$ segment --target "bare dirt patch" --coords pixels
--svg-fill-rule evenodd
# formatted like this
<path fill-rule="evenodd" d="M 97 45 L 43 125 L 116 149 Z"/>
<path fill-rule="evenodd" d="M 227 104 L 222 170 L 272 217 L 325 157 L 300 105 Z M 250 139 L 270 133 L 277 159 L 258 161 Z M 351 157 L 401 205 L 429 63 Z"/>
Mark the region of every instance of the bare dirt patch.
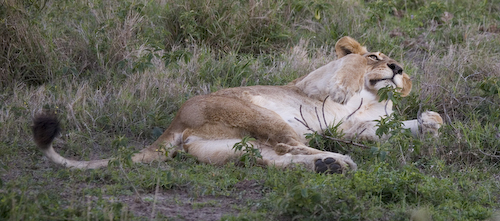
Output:
<path fill-rule="evenodd" d="M 254 201 L 263 197 L 261 182 L 253 180 L 243 180 L 234 185 L 235 191 L 229 196 L 193 196 L 185 190 L 161 190 L 156 193 L 146 194 L 141 194 L 140 199 L 136 196 L 112 196 L 126 205 L 133 214 L 138 217 L 145 217 L 154 218 L 158 216 L 167 217 L 174 220 L 219 220 L 225 215 L 235 215 L 239 213 L 241 209 L 249 206 L 249 201 Z"/>

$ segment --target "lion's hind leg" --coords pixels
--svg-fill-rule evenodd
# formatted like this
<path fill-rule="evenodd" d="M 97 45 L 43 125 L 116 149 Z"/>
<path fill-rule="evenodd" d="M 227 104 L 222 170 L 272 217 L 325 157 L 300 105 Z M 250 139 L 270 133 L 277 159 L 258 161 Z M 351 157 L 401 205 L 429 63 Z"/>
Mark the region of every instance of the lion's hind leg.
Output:
<path fill-rule="evenodd" d="M 274 166 L 280 168 L 292 168 L 298 165 L 302 165 L 309 170 L 320 173 L 342 173 L 351 170 L 356 170 L 357 166 L 349 156 L 330 152 L 322 151 L 302 145 L 300 146 L 289 146 L 285 144 L 279 144 L 273 147 L 265 142 L 261 142 L 257 141 L 250 141 L 249 145 L 260 152 L 262 158 L 256 159 L 258 164 L 269 166 Z M 200 162 L 217 165 L 223 165 L 231 161 L 236 162 L 244 154 L 244 150 L 236 150 L 232 147 L 241 142 L 241 139 L 204 139 L 194 136 L 190 136 L 183 145 L 184 150 L 195 157 Z M 287 153 L 276 151 L 277 146 L 280 151 L 285 151 Z"/>
<path fill-rule="evenodd" d="M 228 162 L 236 160 L 240 157 L 242 153 L 234 150 L 233 147 L 236 143 L 241 142 L 241 139 L 215 139 L 217 140 L 204 139 L 194 136 L 190 136 L 183 145 L 183 149 L 188 153 L 194 156 L 199 161 L 205 163 L 217 165 L 222 165 Z"/>

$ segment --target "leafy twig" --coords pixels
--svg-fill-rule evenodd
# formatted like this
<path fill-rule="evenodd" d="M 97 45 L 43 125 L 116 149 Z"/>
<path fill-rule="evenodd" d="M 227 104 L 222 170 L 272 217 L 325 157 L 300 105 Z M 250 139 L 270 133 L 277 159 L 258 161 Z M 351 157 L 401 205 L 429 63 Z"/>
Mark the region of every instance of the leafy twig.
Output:
<path fill-rule="evenodd" d="M 326 139 L 332 140 L 334 141 L 343 143 L 359 147 L 367 149 L 371 149 L 368 146 L 354 142 L 351 140 L 345 140 L 329 136 L 322 134 L 324 133 L 319 133 L 309 126 L 303 115 L 302 110 L 302 105 L 300 105 L 299 110 L 302 120 L 299 119 L 295 117 L 295 121 L 296 120 L 305 126 L 308 130 L 318 134 L 322 137 Z M 317 117 L 319 121 L 319 116 L 317 116 Z"/>

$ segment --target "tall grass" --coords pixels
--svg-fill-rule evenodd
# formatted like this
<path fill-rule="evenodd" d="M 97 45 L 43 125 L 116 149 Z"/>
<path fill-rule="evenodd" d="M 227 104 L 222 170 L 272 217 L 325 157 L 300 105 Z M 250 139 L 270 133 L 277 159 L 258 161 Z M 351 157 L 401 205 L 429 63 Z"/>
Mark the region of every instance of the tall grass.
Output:
<path fill-rule="evenodd" d="M 224 219 L 321 219 L 404 220 L 422 213 L 436 220 L 473 220 L 493 218 L 500 198 L 498 173 L 500 125 L 500 1 L 436 0 L 407 1 L 402 0 L 284 1 L 249 0 L 245 1 L 147 1 L 137 0 L 115 1 L 26 1 L 0 1 L 0 189 L 0 219 L 131 219 L 173 217 L 161 202 L 153 201 L 158 214 L 136 210 L 133 202 L 150 203 L 148 196 L 187 191 L 194 198 L 225 196 L 233 200 L 245 198 L 234 205 L 238 212 L 226 215 Z M 37 151 L 31 139 L 31 117 L 45 108 L 58 112 L 64 126 L 62 137 L 56 140 L 56 147 L 62 155 L 79 159 L 96 159 L 112 156 L 125 156 L 153 142 L 169 124 L 181 104 L 192 96 L 209 93 L 223 88 L 253 85 L 282 85 L 335 59 L 334 44 L 338 38 L 346 35 L 354 37 L 373 51 L 381 51 L 402 63 L 414 82 L 413 92 L 395 108 L 402 119 L 415 119 L 418 113 L 427 109 L 439 112 L 446 121 L 439 139 L 416 139 L 400 136 L 386 143 L 366 143 L 373 149 L 369 150 L 323 141 L 324 145 L 352 156 L 361 168 L 359 172 L 345 176 L 326 176 L 309 173 L 299 169 L 288 171 L 259 168 L 241 168 L 231 164 L 221 167 L 199 164 L 187 155 L 160 165 L 127 165 L 125 159 L 106 169 L 91 171 L 71 171 L 54 166 Z M 259 198 L 250 199 L 235 187 L 246 180 L 254 180 L 261 188 Z"/>

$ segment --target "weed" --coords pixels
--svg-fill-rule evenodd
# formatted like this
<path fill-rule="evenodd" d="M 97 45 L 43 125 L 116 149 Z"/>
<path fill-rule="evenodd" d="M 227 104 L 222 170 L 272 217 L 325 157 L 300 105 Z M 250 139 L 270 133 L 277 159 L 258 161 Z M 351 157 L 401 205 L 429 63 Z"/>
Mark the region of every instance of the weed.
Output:
<path fill-rule="evenodd" d="M 329 127 L 323 132 L 318 132 L 316 131 L 312 133 L 306 134 L 306 137 L 309 141 L 309 146 L 322 150 L 336 152 L 345 152 L 346 150 L 345 143 L 341 142 L 337 140 L 327 139 L 332 138 L 342 139 L 344 135 L 343 131 L 339 130 L 339 126 L 343 123 L 338 121 L 338 123 Z"/>
<path fill-rule="evenodd" d="M 235 144 L 234 143 L 233 149 L 235 152 L 239 152 L 239 151 L 243 152 L 239 160 L 244 163 L 245 166 L 248 167 L 255 166 L 257 163 L 258 159 L 262 159 L 262 156 L 259 149 L 253 147 L 255 146 L 250 142 L 255 141 L 255 138 L 250 137 L 248 136 L 244 136 L 241 141 Z"/>
<path fill-rule="evenodd" d="M 488 96 L 493 96 L 498 95 L 499 99 L 500 97 L 500 79 L 497 77 L 490 77 L 486 79 L 485 79 L 481 82 L 480 82 L 478 87 L 486 94 L 483 95 Z"/>

